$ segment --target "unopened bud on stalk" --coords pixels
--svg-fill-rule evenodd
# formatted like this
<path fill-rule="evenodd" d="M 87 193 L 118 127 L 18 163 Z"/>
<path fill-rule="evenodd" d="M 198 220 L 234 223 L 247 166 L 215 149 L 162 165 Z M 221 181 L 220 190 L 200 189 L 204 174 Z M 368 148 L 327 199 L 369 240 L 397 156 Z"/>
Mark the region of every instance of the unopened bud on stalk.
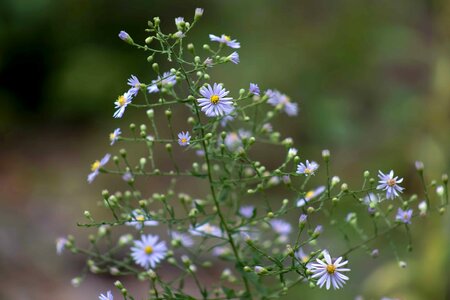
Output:
<path fill-rule="evenodd" d="M 329 161 L 330 155 L 330 151 L 328 149 L 324 149 L 323 151 L 322 149 L 322 157 L 326 162 Z"/>
<path fill-rule="evenodd" d="M 134 41 L 133 40 L 128 33 L 124 31 L 120 31 L 118 36 L 119 36 L 120 39 L 131 45 L 133 45 Z"/>
<path fill-rule="evenodd" d="M 159 74 L 159 67 L 158 63 L 153 63 L 152 65 L 152 69 L 153 69 L 155 73 Z"/>
<path fill-rule="evenodd" d="M 420 173 L 423 173 L 424 167 L 424 165 L 422 161 L 417 161 L 415 162 L 415 166 L 416 170 Z"/>

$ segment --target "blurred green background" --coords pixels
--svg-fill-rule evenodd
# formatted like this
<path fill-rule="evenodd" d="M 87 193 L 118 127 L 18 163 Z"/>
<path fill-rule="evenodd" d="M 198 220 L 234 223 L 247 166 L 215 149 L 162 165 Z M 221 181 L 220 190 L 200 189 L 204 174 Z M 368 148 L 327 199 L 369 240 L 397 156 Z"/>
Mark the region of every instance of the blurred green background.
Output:
<path fill-rule="evenodd" d="M 241 64 L 216 69 L 213 74 L 234 91 L 255 81 L 263 89 L 278 88 L 300 104 L 299 118 L 280 118 L 276 126 L 282 133 L 295 139 L 303 157 L 320 159 L 320 149 L 329 148 L 332 153 L 334 173 L 344 178 L 354 178 L 348 183 L 359 182 L 363 170 L 392 169 L 407 178 L 405 185 L 409 192 L 420 192 L 413 165 L 416 158 L 425 162 L 428 179 L 438 179 L 450 166 L 450 1 L 389 0 L 279 1 L 270 0 L 248 1 L 229 0 L 225 1 L 63 0 L 0 0 L 0 7 L 0 267 L 0 299 L 96 299 L 100 291 L 111 289 L 114 278 L 90 276 L 80 289 L 73 288 L 69 282 L 83 267 L 83 259 L 69 254 L 57 258 L 54 248 L 54 238 L 69 233 L 85 238 L 86 232 L 74 226 L 86 208 L 96 213 L 100 192 L 108 181 L 102 178 L 89 187 L 86 182 L 89 164 L 108 150 L 107 134 L 119 125 L 125 128 L 132 118 L 113 120 L 113 100 L 126 89 L 126 80 L 132 73 L 149 82 L 154 76 L 144 54 L 119 41 L 117 33 L 125 29 L 137 41 L 144 40 L 146 21 L 160 15 L 164 27 L 173 30 L 173 19 L 180 15 L 190 20 L 196 7 L 205 7 L 205 16 L 190 36 L 199 48 L 206 41 L 208 33 L 229 34 L 241 42 Z M 403 257 L 410 266 L 405 270 L 399 269 L 389 247 L 383 247 L 379 260 L 372 260 L 361 251 L 352 255 L 352 278 L 344 290 L 337 292 L 317 291 L 300 286 L 284 299 L 354 299 L 358 294 L 368 299 L 379 299 L 383 296 L 404 299 L 449 299 L 449 217 L 425 219 L 413 226 L 414 252 Z M 146 287 L 132 286 L 131 290 L 138 294 Z"/>

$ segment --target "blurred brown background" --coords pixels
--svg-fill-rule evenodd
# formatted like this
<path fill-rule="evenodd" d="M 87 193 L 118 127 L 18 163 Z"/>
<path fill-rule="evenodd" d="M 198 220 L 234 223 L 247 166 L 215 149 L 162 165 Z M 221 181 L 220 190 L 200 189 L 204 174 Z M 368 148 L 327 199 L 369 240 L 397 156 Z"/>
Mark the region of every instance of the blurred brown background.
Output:
<path fill-rule="evenodd" d="M 441 173 L 449 170 L 450 138 L 450 2 L 410 0 L 389 1 L 349 0 L 327 1 L 237 1 L 171 1 L 1 0 L 0 7 L 0 299 L 96 299 L 100 291 L 111 289 L 114 278 L 89 276 L 81 288 L 73 288 L 69 282 L 83 267 L 83 259 L 66 253 L 61 258 L 55 255 L 54 238 L 69 233 L 86 238 L 87 232 L 74 226 L 87 208 L 96 214 L 106 213 L 97 204 L 99 193 L 108 183 L 108 178 L 99 178 L 92 186 L 85 183 L 90 163 L 110 150 L 106 136 L 116 127 L 126 128 L 132 118 L 131 113 L 121 120 L 113 120 L 113 100 L 126 89 L 126 80 L 131 73 L 150 81 L 153 74 L 144 54 L 119 41 L 116 33 L 126 29 L 138 42 L 144 39 L 146 22 L 154 16 L 160 16 L 165 27 L 173 30 L 173 19 L 178 16 L 192 18 L 195 7 L 205 7 L 205 16 L 190 36 L 199 48 L 206 41 L 208 33 L 227 33 L 241 42 L 240 65 L 219 67 L 212 73 L 234 91 L 255 81 L 263 89 L 278 88 L 300 104 L 299 118 L 281 118 L 276 125 L 285 136 L 293 136 L 304 157 L 319 159 L 321 149 L 328 148 L 333 154 L 333 172 L 350 183 L 359 182 L 363 170 L 394 169 L 405 178 L 408 192 L 420 192 L 413 168 L 414 159 L 424 160 L 429 179 L 438 179 Z M 351 299 L 362 294 L 367 299 L 379 299 L 384 296 L 406 299 L 449 299 L 449 217 L 440 218 L 434 217 L 413 225 L 414 252 L 403 257 L 410 266 L 405 270 L 399 269 L 388 247 L 381 250 L 385 255 L 374 261 L 361 252 L 354 254 L 352 278 L 344 290 L 332 293 L 299 286 L 287 299 Z M 134 292 L 143 289 L 133 285 Z"/>

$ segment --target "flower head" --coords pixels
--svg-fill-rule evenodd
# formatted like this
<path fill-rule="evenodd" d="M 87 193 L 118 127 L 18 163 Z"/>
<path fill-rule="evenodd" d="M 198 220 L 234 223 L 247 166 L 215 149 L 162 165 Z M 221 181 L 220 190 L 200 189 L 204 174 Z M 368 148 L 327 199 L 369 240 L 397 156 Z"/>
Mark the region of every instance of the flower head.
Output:
<path fill-rule="evenodd" d="M 410 224 L 411 224 L 411 220 L 413 212 L 413 209 L 403 210 L 400 208 L 399 207 L 396 216 L 396 221 L 401 223 Z"/>
<path fill-rule="evenodd" d="M 61 255 L 66 246 L 68 242 L 69 241 L 65 238 L 61 237 L 56 239 L 56 253 L 59 255 Z"/>
<path fill-rule="evenodd" d="M 127 84 L 132 87 L 128 90 L 128 93 L 132 95 L 133 97 L 137 95 L 142 85 L 138 79 L 135 75 L 130 75 L 132 76 L 128 79 Z"/>
<path fill-rule="evenodd" d="M 187 234 L 178 232 L 176 231 L 172 231 L 171 234 L 172 238 L 177 241 L 184 247 L 189 248 L 193 246 L 194 244 L 194 242 L 191 236 Z"/>
<path fill-rule="evenodd" d="M 120 136 L 121 132 L 121 130 L 122 129 L 119 128 L 115 129 L 111 134 L 110 132 L 109 138 L 111 143 L 109 144 L 112 145 L 117 141 Z"/>
<path fill-rule="evenodd" d="M 200 94 L 204 97 L 197 100 L 201 109 L 208 117 L 212 117 L 226 115 L 230 114 L 234 110 L 232 99 L 231 97 L 225 97 L 230 93 L 224 89 L 221 84 L 214 83 L 213 88 L 211 85 L 203 86 L 200 90 Z"/>
<path fill-rule="evenodd" d="M 203 13 L 204 13 L 204 9 L 202 8 L 196 8 L 195 11 L 194 19 L 197 20 L 202 17 Z"/>
<path fill-rule="evenodd" d="M 386 198 L 389 199 L 394 199 L 394 198 L 399 196 L 398 192 L 402 192 L 404 188 L 400 187 L 398 184 L 402 182 L 404 178 L 398 179 L 398 175 L 394 177 L 394 173 L 392 170 L 388 173 L 390 174 L 385 174 L 380 171 L 378 176 L 380 180 L 379 181 L 380 184 L 376 188 L 380 190 L 386 191 Z"/>
<path fill-rule="evenodd" d="M 190 229 L 190 233 L 193 235 L 200 236 L 207 236 L 222 237 L 223 234 L 221 230 L 218 226 L 212 225 L 208 223 L 205 223 L 199 226 L 195 227 L 194 227 Z"/>
<path fill-rule="evenodd" d="M 147 217 L 146 213 L 141 209 L 135 209 L 131 214 L 131 216 L 132 220 L 125 223 L 126 225 L 130 226 L 134 226 L 137 230 L 141 230 L 144 226 L 155 226 L 159 225 L 158 221 L 152 220 L 151 219 Z"/>
<path fill-rule="evenodd" d="M 306 176 L 314 175 L 314 172 L 318 169 L 319 165 L 315 162 L 314 161 L 308 162 L 310 161 L 306 160 L 306 163 L 299 163 L 297 167 L 297 174 L 303 174 Z"/>
<path fill-rule="evenodd" d="M 341 268 L 346 265 L 347 265 L 348 261 L 343 261 L 342 256 L 333 261 L 327 251 L 323 251 L 325 261 L 316 259 L 317 263 L 311 263 L 311 270 L 313 273 L 312 278 L 318 278 L 317 283 L 321 289 L 325 283 L 327 291 L 332 285 L 334 289 L 340 289 L 349 278 L 341 273 L 351 271 L 347 268 Z"/>
<path fill-rule="evenodd" d="M 226 58 L 230 61 L 235 64 L 237 64 L 241 61 L 239 59 L 239 55 L 236 51 L 234 52 Z"/>
<path fill-rule="evenodd" d="M 223 34 L 219 37 L 212 34 L 209 34 L 210 40 L 216 42 L 220 42 L 218 43 L 224 44 L 231 48 L 236 48 L 234 49 L 240 48 L 240 43 L 235 40 L 231 40 L 230 36 L 225 35 Z"/>
<path fill-rule="evenodd" d="M 251 94 L 259 96 L 260 94 L 260 89 L 258 85 L 253 83 L 250 83 L 249 91 L 250 93 Z"/>
<path fill-rule="evenodd" d="M 130 104 L 132 101 L 132 94 L 131 94 L 128 92 L 127 92 L 120 96 L 119 96 L 114 104 L 115 104 L 116 111 L 113 115 L 114 118 L 121 118 L 123 115 L 128 104 Z"/>
<path fill-rule="evenodd" d="M 190 136 L 188 131 L 186 132 L 180 132 L 178 135 L 178 142 L 180 146 L 186 146 L 190 144 L 190 142 L 191 136 Z"/>
<path fill-rule="evenodd" d="M 254 206 L 249 205 L 247 206 L 241 206 L 239 209 L 239 214 L 245 218 L 251 218 L 253 216 L 255 208 Z"/>
<path fill-rule="evenodd" d="M 131 249 L 132 252 L 131 255 L 135 262 L 137 264 L 141 266 L 146 269 L 155 268 L 158 263 L 164 259 L 167 253 L 167 247 L 165 241 L 158 241 L 159 237 L 155 235 L 142 235 L 140 240 L 135 240 L 134 245 Z"/>
<path fill-rule="evenodd" d="M 275 107 L 279 106 L 283 109 L 288 116 L 296 116 L 298 113 L 298 107 L 297 103 L 292 103 L 290 99 L 287 95 L 283 94 L 276 90 L 267 90 L 266 93 L 269 99 L 268 98 L 268 103 Z"/>
<path fill-rule="evenodd" d="M 248 131 L 239 128 L 238 132 L 228 132 L 224 140 L 224 143 L 228 149 L 229 150 L 231 151 L 235 151 L 241 148 L 243 144 L 241 139 L 245 139 L 251 137 L 251 133 Z"/>
<path fill-rule="evenodd" d="M 104 294 L 102 294 L 99 296 L 99 300 L 113 300 L 113 296 L 111 291 L 107 291 L 106 295 Z"/>
<path fill-rule="evenodd" d="M 101 168 L 108 163 L 109 160 L 111 155 L 110 154 L 106 154 L 100 161 L 98 160 L 95 161 L 91 166 L 91 173 L 89 174 L 87 179 L 89 183 L 92 183 L 95 178 L 96 177 L 97 177 L 99 173 Z"/>
<path fill-rule="evenodd" d="M 176 84 L 176 76 L 170 72 L 164 72 L 162 76 L 158 76 L 156 80 L 153 80 L 151 85 L 149 85 L 147 89 L 148 93 L 155 93 L 160 91 L 159 87 L 170 87 Z"/>
<path fill-rule="evenodd" d="M 308 191 L 303 198 L 299 199 L 297 202 L 297 207 L 301 207 L 303 206 L 309 201 L 314 198 L 315 198 L 324 192 L 326 188 L 324 187 L 326 186 L 320 186 L 316 188 L 316 189 Z"/>
<path fill-rule="evenodd" d="M 118 35 L 120 39 L 130 44 L 133 44 L 133 40 L 132 39 L 128 33 L 124 31 L 120 31 Z"/>
<path fill-rule="evenodd" d="M 289 235 L 292 229 L 292 228 L 291 224 L 281 219 L 274 219 L 269 222 L 275 232 L 280 235 L 285 236 Z"/>

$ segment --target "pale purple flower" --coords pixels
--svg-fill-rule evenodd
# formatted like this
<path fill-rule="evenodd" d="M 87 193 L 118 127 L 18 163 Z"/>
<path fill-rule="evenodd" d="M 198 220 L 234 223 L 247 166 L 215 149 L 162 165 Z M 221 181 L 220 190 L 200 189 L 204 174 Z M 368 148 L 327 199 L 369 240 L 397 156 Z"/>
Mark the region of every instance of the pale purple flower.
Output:
<path fill-rule="evenodd" d="M 178 135 L 178 142 L 180 146 L 186 146 L 190 144 L 190 141 L 191 137 L 188 131 L 186 132 L 180 132 Z"/>
<path fill-rule="evenodd" d="M 126 182 L 130 182 L 134 180 L 132 179 L 134 179 L 132 174 L 130 174 L 132 173 L 128 171 L 124 173 L 122 177 L 122 179 Z"/>
<path fill-rule="evenodd" d="M 380 180 L 379 181 L 380 184 L 376 188 L 380 190 L 386 191 L 386 198 L 389 199 L 394 199 L 394 198 L 399 196 L 399 192 L 401 193 L 404 188 L 400 187 L 398 184 L 402 182 L 404 178 L 398 179 L 398 175 L 394 177 L 394 173 L 392 170 L 388 173 L 390 174 L 385 174 L 380 171 L 378 176 Z"/>
<path fill-rule="evenodd" d="M 123 115 L 128 104 L 130 104 L 132 101 L 132 95 L 128 92 L 127 92 L 120 96 L 119 96 L 115 103 L 114 102 L 116 110 L 117 109 L 113 115 L 114 118 L 121 118 Z"/>
<path fill-rule="evenodd" d="M 214 247 L 213 251 L 212 249 L 212 254 L 215 256 L 224 256 L 230 253 L 230 249 L 228 247 L 224 246 L 216 246 L 218 247 Z"/>
<path fill-rule="evenodd" d="M 204 11 L 204 9 L 202 8 L 196 8 L 195 11 L 194 19 L 197 20 L 203 15 Z"/>
<path fill-rule="evenodd" d="M 323 232 L 323 226 L 321 225 L 317 225 L 313 232 L 313 236 L 314 235 L 318 236 L 319 235 Z"/>
<path fill-rule="evenodd" d="M 305 214 L 301 214 L 299 218 L 299 224 L 306 224 L 307 219 L 307 215 Z"/>
<path fill-rule="evenodd" d="M 148 93 L 155 93 L 160 91 L 159 87 L 170 87 L 176 84 L 176 76 L 170 72 L 164 72 L 162 76 L 158 76 L 156 80 L 153 80 L 151 85 L 147 88 Z"/>
<path fill-rule="evenodd" d="M 184 247 L 189 248 L 193 246 L 194 244 L 194 242 L 191 236 L 187 234 L 178 232 L 176 231 L 172 231 L 171 235 L 173 239 L 177 241 Z"/>
<path fill-rule="evenodd" d="M 230 36 L 225 35 L 223 34 L 219 37 L 212 34 L 209 34 L 210 40 L 216 42 L 220 42 L 218 43 L 224 44 L 231 48 L 236 48 L 234 49 L 240 48 L 240 43 L 235 40 L 231 40 Z"/>
<path fill-rule="evenodd" d="M 226 91 L 221 84 L 214 83 L 213 88 L 209 84 L 200 88 L 200 94 L 204 97 L 197 99 L 202 111 L 209 117 L 213 117 L 227 115 L 231 113 L 234 109 L 232 99 L 232 97 L 226 97 L 229 93 L 229 91 Z"/>
<path fill-rule="evenodd" d="M 68 242 L 67 238 L 59 237 L 61 238 L 57 238 L 56 243 L 56 251 L 57 255 L 61 255 L 66 246 Z"/>
<path fill-rule="evenodd" d="M 113 300 L 113 295 L 111 291 L 107 291 L 107 293 L 106 294 L 102 294 L 99 296 L 99 300 Z"/>
<path fill-rule="evenodd" d="M 155 235 L 142 235 L 140 240 L 135 240 L 134 245 L 131 249 L 132 252 L 131 255 L 136 264 L 141 266 L 146 269 L 155 268 L 157 264 L 165 258 L 168 250 L 165 241 L 159 241 L 159 237 Z"/>
<path fill-rule="evenodd" d="M 342 256 L 333 261 L 327 251 L 323 251 L 325 261 L 316 259 L 317 263 L 312 263 L 310 269 L 313 273 L 312 278 L 318 278 L 317 284 L 321 289 L 325 283 L 327 291 L 331 286 L 335 289 L 340 289 L 349 278 L 341 273 L 351 271 L 347 268 L 343 268 L 343 266 L 347 265 L 349 261 L 343 261 Z"/>
<path fill-rule="evenodd" d="M 131 215 L 132 219 L 132 221 L 125 222 L 125 225 L 130 226 L 134 226 L 137 230 L 141 230 L 144 226 L 155 226 L 159 225 L 159 222 L 151 219 L 147 217 L 145 212 L 141 209 L 134 209 Z"/>
<path fill-rule="evenodd" d="M 223 235 L 222 231 L 221 230 L 218 226 L 212 225 L 208 223 L 205 223 L 201 225 L 196 227 L 191 227 L 190 232 L 192 235 L 201 236 L 207 236 L 222 237 Z"/>
<path fill-rule="evenodd" d="M 273 131 L 273 126 L 269 123 L 265 123 L 262 128 L 264 132 L 268 132 L 269 133 Z"/>
<path fill-rule="evenodd" d="M 260 89 L 258 85 L 253 83 L 250 83 L 249 91 L 250 93 L 251 94 L 259 96 L 260 94 Z"/>
<path fill-rule="evenodd" d="M 123 31 L 120 31 L 118 35 L 120 39 L 128 43 L 132 44 L 133 42 L 132 38 L 130 36 L 127 32 Z"/>
<path fill-rule="evenodd" d="M 315 198 L 321 194 L 326 190 L 326 187 L 324 186 L 320 186 L 316 188 L 316 189 L 308 191 L 303 198 L 298 199 L 297 202 L 297 207 L 301 207 L 305 205 L 310 200 Z"/>
<path fill-rule="evenodd" d="M 309 255 L 306 254 L 301 247 L 300 247 L 298 251 L 295 253 L 295 257 L 301 261 L 303 263 L 307 263 L 310 259 Z M 309 268 L 311 264 L 308 264 L 308 268 Z"/>
<path fill-rule="evenodd" d="M 254 206 L 248 205 L 249 206 L 244 206 L 240 207 L 239 212 L 240 215 L 246 218 L 251 218 L 253 215 L 255 208 Z"/>
<path fill-rule="evenodd" d="M 306 163 L 299 163 L 297 167 L 297 174 L 303 174 L 306 176 L 314 175 L 314 172 L 318 169 L 319 165 L 314 161 L 308 162 L 310 161 L 306 160 Z"/>
<path fill-rule="evenodd" d="M 283 94 L 276 90 L 267 90 L 266 93 L 269 99 L 268 98 L 268 103 L 275 107 L 280 106 L 284 109 L 285 113 L 289 116 L 296 116 L 298 113 L 298 107 L 297 103 L 292 103 L 290 99 L 287 95 Z"/>
<path fill-rule="evenodd" d="M 133 97 L 137 95 L 142 85 L 139 80 L 135 75 L 130 75 L 132 76 L 128 79 L 127 84 L 132 87 L 128 90 L 128 92 L 129 94 L 133 96 Z"/>
<path fill-rule="evenodd" d="M 114 145 L 114 144 L 118 139 L 119 138 L 121 133 L 121 129 L 119 128 L 115 129 L 112 133 L 110 133 L 109 137 L 110 141 L 110 145 Z"/>
<path fill-rule="evenodd" d="M 203 64 L 207 67 L 212 67 L 213 65 L 213 61 L 212 59 L 208 57 L 209 58 L 206 58 Z"/>
<path fill-rule="evenodd" d="M 269 222 L 275 232 L 280 235 L 285 236 L 289 235 L 292 230 L 292 228 L 291 224 L 281 219 L 272 219 L 274 220 L 270 220 Z"/>
<path fill-rule="evenodd" d="M 185 24 L 184 18 L 182 17 L 179 17 L 175 18 L 175 23 L 178 30 L 182 30 Z"/>
<path fill-rule="evenodd" d="M 228 132 L 224 140 L 224 143 L 228 149 L 228 150 L 233 151 L 235 151 L 241 148 L 243 144 L 242 143 L 242 139 L 248 138 L 252 135 L 251 134 L 250 132 L 242 129 L 239 129 L 237 133 L 235 132 Z"/>
<path fill-rule="evenodd" d="M 407 224 L 411 224 L 411 217 L 412 219 L 413 209 L 403 210 L 400 208 L 399 207 L 396 216 L 396 221 L 399 222 Z"/>
<path fill-rule="evenodd" d="M 87 181 L 90 183 L 92 183 L 95 178 L 96 177 L 97 177 L 102 167 L 107 164 L 111 156 L 110 154 L 106 154 L 100 161 L 98 160 L 95 161 L 91 166 L 91 172 L 88 176 Z"/>
<path fill-rule="evenodd" d="M 239 58 L 239 54 L 236 52 L 234 52 L 230 55 L 229 55 L 227 59 L 231 61 L 232 63 L 237 64 L 240 62 Z"/>

